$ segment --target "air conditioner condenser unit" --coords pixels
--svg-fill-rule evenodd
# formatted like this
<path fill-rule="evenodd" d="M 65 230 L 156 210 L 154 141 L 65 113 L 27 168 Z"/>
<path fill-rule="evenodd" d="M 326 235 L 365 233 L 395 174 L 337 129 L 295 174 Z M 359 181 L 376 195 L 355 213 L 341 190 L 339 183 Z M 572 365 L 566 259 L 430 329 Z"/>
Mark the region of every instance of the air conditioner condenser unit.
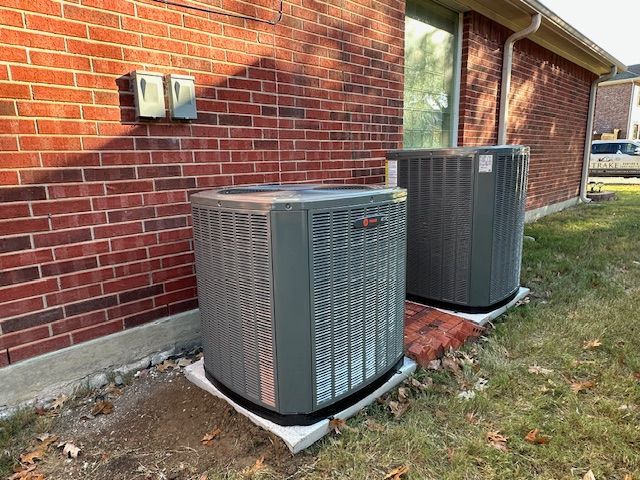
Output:
<path fill-rule="evenodd" d="M 509 302 L 519 291 L 527 181 L 530 149 L 523 146 L 497 146 L 491 147 L 456 148 L 394 151 L 389 153 L 387 165 L 387 183 L 407 188 L 408 234 L 407 261 L 407 297 L 429 304 L 468 312 L 487 312 Z"/>
<path fill-rule="evenodd" d="M 197 278 L 204 350 L 204 362 L 207 378 L 228 397 L 253 411 L 282 425 L 307 425 L 331 415 L 370 393 L 395 373 L 403 358 L 406 236 L 406 193 L 403 189 L 358 185 L 263 185 L 228 188 L 197 193 L 191 196 L 193 216 Z"/>

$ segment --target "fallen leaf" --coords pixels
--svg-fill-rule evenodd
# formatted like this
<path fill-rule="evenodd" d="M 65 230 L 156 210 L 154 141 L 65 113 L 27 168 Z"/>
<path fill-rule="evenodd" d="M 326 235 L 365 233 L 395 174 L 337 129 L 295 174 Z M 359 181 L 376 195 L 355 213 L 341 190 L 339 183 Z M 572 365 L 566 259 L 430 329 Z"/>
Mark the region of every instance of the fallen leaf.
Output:
<path fill-rule="evenodd" d="M 110 395 L 112 395 L 118 397 L 122 395 L 124 391 L 113 383 L 111 383 L 105 388 L 105 392 Z"/>
<path fill-rule="evenodd" d="M 634 374 L 634 378 L 639 381 L 640 381 L 640 372 L 635 372 Z"/>
<path fill-rule="evenodd" d="M 411 377 L 410 382 L 409 382 L 411 386 L 419 390 L 423 391 L 428 389 L 432 387 L 433 385 L 433 379 L 430 377 L 426 377 L 423 382 L 414 377 Z"/>
<path fill-rule="evenodd" d="M 56 398 L 53 402 L 50 408 L 53 410 L 59 409 L 68 399 L 67 395 L 62 394 Z"/>
<path fill-rule="evenodd" d="M 178 359 L 177 365 L 178 367 L 183 368 L 192 364 L 193 363 L 192 360 L 185 357 Z"/>
<path fill-rule="evenodd" d="M 401 417 L 405 414 L 409 407 L 409 403 L 403 403 L 395 401 L 390 401 L 388 404 L 390 410 L 394 417 L 395 418 L 397 419 Z"/>
<path fill-rule="evenodd" d="M 429 361 L 426 367 L 429 370 L 440 370 L 442 366 L 441 361 L 438 359 L 430 361 Z"/>
<path fill-rule="evenodd" d="M 378 422 L 373 419 L 367 419 L 364 423 L 369 430 L 377 432 L 381 432 L 385 430 L 385 427 Z"/>
<path fill-rule="evenodd" d="M 160 372 L 164 372 L 166 371 L 170 368 L 176 368 L 176 362 L 172 360 L 168 359 L 161 363 L 157 365 L 156 364 L 156 369 Z"/>
<path fill-rule="evenodd" d="M 585 341 L 583 344 L 583 349 L 587 350 L 591 349 L 595 349 L 601 346 L 602 344 L 600 340 L 599 339 L 595 339 L 593 340 Z"/>
<path fill-rule="evenodd" d="M 346 425 L 346 421 L 340 418 L 332 418 L 329 422 L 329 429 L 331 430 L 335 433 L 339 435 L 342 433 L 340 429 L 345 429 Z"/>
<path fill-rule="evenodd" d="M 524 438 L 527 442 L 540 445 L 543 444 L 548 444 L 550 440 L 549 437 L 539 435 L 540 432 L 538 428 L 536 428 L 527 433 L 527 434 Z"/>
<path fill-rule="evenodd" d="M 447 447 L 446 451 L 447 457 L 450 463 L 452 461 L 454 456 L 455 456 L 455 449 L 450 447 Z"/>
<path fill-rule="evenodd" d="M 464 390 L 458 393 L 458 398 L 460 398 L 467 401 L 472 399 L 476 397 L 476 392 L 473 390 Z"/>
<path fill-rule="evenodd" d="M 447 370 L 451 371 L 452 373 L 457 374 L 460 372 L 460 367 L 458 362 L 454 359 L 450 357 L 444 357 L 442 360 L 442 367 Z"/>
<path fill-rule="evenodd" d="M 629 474 L 625 474 L 624 478 L 622 479 L 625 480 L 633 480 L 632 476 Z"/>
<path fill-rule="evenodd" d="M 404 387 L 399 387 L 398 390 L 398 398 L 401 402 L 405 402 L 409 401 L 410 397 L 410 391 L 408 388 Z"/>
<path fill-rule="evenodd" d="M 243 476 L 250 478 L 252 477 L 261 470 L 265 469 L 266 468 L 264 464 L 264 457 L 260 457 L 262 458 L 256 460 L 255 464 L 250 467 L 249 467 L 242 471 Z"/>
<path fill-rule="evenodd" d="M 68 458 L 77 458 L 81 450 L 80 448 L 69 442 L 68 442 L 64 445 L 62 454 Z"/>
<path fill-rule="evenodd" d="M 208 480 L 208 472 L 207 474 L 206 472 L 202 474 L 199 478 L 199 480 Z"/>
<path fill-rule="evenodd" d="M 16 472 L 7 479 L 10 480 L 44 480 L 44 476 L 41 474 L 34 471 L 36 467 L 34 464 L 24 469 Z"/>
<path fill-rule="evenodd" d="M 488 380 L 484 378 L 480 377 L 475 383 L 473 387 L 474 390 L 479 391 L 483 391 L 487 388 L 488 382 Z"/>
<path fill-rule="evenodd" d="M 547 369 L 542 367 L 535 364 L 528 368 L 528 372 L 537 375 L 547 375 L 551 374 L 554 370 Z"/>
<path fill-rule="evenodd" d="M 403 465 L 395 468 L 388 473 L 387 474 L 384 478 L 383 480 L 401 480 L 404 475 L 408 473 L 409 469 L 408 467 Z"/>
<path fill-rule="evenodd" d="M 475 412 L 468 412 L 465 416 L 465 417 L 468 422 L 469 423 L 474 425 L 478 423 L 479 421 L 477 417 Z"/>
<path fill-rule="evenodd" d="M 506 436 L 502 435 L 500 431 L 490 431 L 486 433 L 486 438 L 489 443 L 495 448 L 502 451 L 508 451 L 507 444 L 508 439 Z"/>
<path fill-rule="evenodd" d="M 36 459 L 42 459 L 45 455 L 50 445 L 55 442 L 58 438 L 57 436 L 46 433 L 36 438 L 37 438 L 40 442 L 34 450 L 20 455 L 19 459 L 21 463 L 29 465 L 33 465 Z"/>
<path fill-rule="evenodd" d="M 596 384 L 592 381 L 586 381 L 582 382 L 574 382 L 570 384 L 570 387 L 572 391 L 576 394 L 581 392 L 582 391 L 592 389 L 595 385 Z"/>
<path fill-rule="evenodd" d="M 96 416 L 102 414 L 106 415 L 112 413 L 114 407 L 112 403 L 106 400 L 97 401 L 91 411 L 92 416 Z"/>
<path fill-rule="evenodd" d="M 584 475 L 583 480 L 596 480 L 593 472 L 591 469 Z"/>
<path fill-rule="evenodd" d="M 205 446 L 209 446 L 213 441 L 216 437 L 218 437 L 221 432 L 221 428 L 215 428 L 210 432 L 205 434 L 200 441 Z"/>

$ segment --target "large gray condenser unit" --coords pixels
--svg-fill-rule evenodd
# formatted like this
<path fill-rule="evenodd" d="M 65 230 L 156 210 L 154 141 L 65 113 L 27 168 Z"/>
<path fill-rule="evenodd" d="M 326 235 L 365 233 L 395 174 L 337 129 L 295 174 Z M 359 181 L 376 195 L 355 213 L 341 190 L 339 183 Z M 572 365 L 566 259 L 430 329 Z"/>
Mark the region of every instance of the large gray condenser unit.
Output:
<path fill-rule="evenodd" d="M 403 357 L 406 242 L 406 193 L 403 189 L 358 185 L 263 185 L 229 188 L 197 193 L 191 196 L 193 216 L 198 294 L 201 313 L 205 371 L 208 379 L 231 399 L 280 424 L 310 424 L 337 411 L 381 385 L 397 370 Z"/>
<path fill-rule="evenodd" d="M 508 302 L 516 295 L 519 288 L 529 154 L 529 147 L 516 146 L 460 148 L 395 151 L 388 154 L 388 184 L 406 188 L 408 192 L 407 294 L 409 298 L 462 311 L 489 311 Z"/>

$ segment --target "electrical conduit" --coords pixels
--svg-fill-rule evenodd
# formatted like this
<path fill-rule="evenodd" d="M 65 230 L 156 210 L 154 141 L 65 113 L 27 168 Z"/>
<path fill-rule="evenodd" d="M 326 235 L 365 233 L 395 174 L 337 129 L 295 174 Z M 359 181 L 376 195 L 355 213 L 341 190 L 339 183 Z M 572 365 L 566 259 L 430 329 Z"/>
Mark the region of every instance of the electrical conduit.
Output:
<path fill-rule="evenodd" d="M 509 36 L 505 43 L 504 49 L 502 71 L 501 94 L 498 127 L 498 134 L 497 145 L 506 145 L 506 134 L 509 106 L 508 101 L 511 84 L 511 74 L 513 59 L 513 49 L 515 42 L 528 36 L 538 30 L 541 24 L 542 18 L 541 13 L 537 13 L 532 16 L 530 25 L 526 28 Z"/>
<path fill-rule="evenodd" d="M 580 186 L 580 201 L 584 203 L 589 203 L 591 200 L 587 196 L 587 187 L 589 164 L 591 153 L 595 107 L 598 84 L 602 82 L 610 79 L 617 74 L 617 66 L 613 65 L 609 73 L 601 76 L 592 82 L 590 93 L 590 98 L 587 122 L 587 126 L 585 136 L 584 152 L 582 174 Z"/>

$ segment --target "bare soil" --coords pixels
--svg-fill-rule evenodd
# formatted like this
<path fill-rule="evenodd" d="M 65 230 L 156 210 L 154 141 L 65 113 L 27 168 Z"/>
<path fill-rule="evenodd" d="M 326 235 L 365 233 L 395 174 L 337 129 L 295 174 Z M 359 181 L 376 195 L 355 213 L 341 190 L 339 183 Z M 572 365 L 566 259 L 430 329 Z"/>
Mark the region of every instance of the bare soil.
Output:
<path fill-rule="evenodd" d="M 154 369 L 145 372 L 144 378 L 136 378 L 120 392 L 112 386 L 90 395 L 82 401 L 69 402 L 58 416 L 52 433 L 59 436 L 59 442 L 71 442 L 82 449 L 78 459 L 67 459 L 58 452 L 51 452 L 37 468 L 48 479 L 72 480 L 199 479 L 205 472 L 209 472 L 209 479 L 241 474 L 263 458 L 265 467 L 275 478 L 297 478 L 296 473 L 303 464 L 313 462 L 313 457 L 304 453 L 293 456 L 280 439 L 254 425 L 223 401 L 210 395 L 189 382 L 178 368 L 164 373 Z M 96 402 L 104 399 L 113 403 L 113 413 L 94 416 L 90 413 Z M 202 436 L 216 429 L 221 431 L 209 446 L 201 444 Z"/>

